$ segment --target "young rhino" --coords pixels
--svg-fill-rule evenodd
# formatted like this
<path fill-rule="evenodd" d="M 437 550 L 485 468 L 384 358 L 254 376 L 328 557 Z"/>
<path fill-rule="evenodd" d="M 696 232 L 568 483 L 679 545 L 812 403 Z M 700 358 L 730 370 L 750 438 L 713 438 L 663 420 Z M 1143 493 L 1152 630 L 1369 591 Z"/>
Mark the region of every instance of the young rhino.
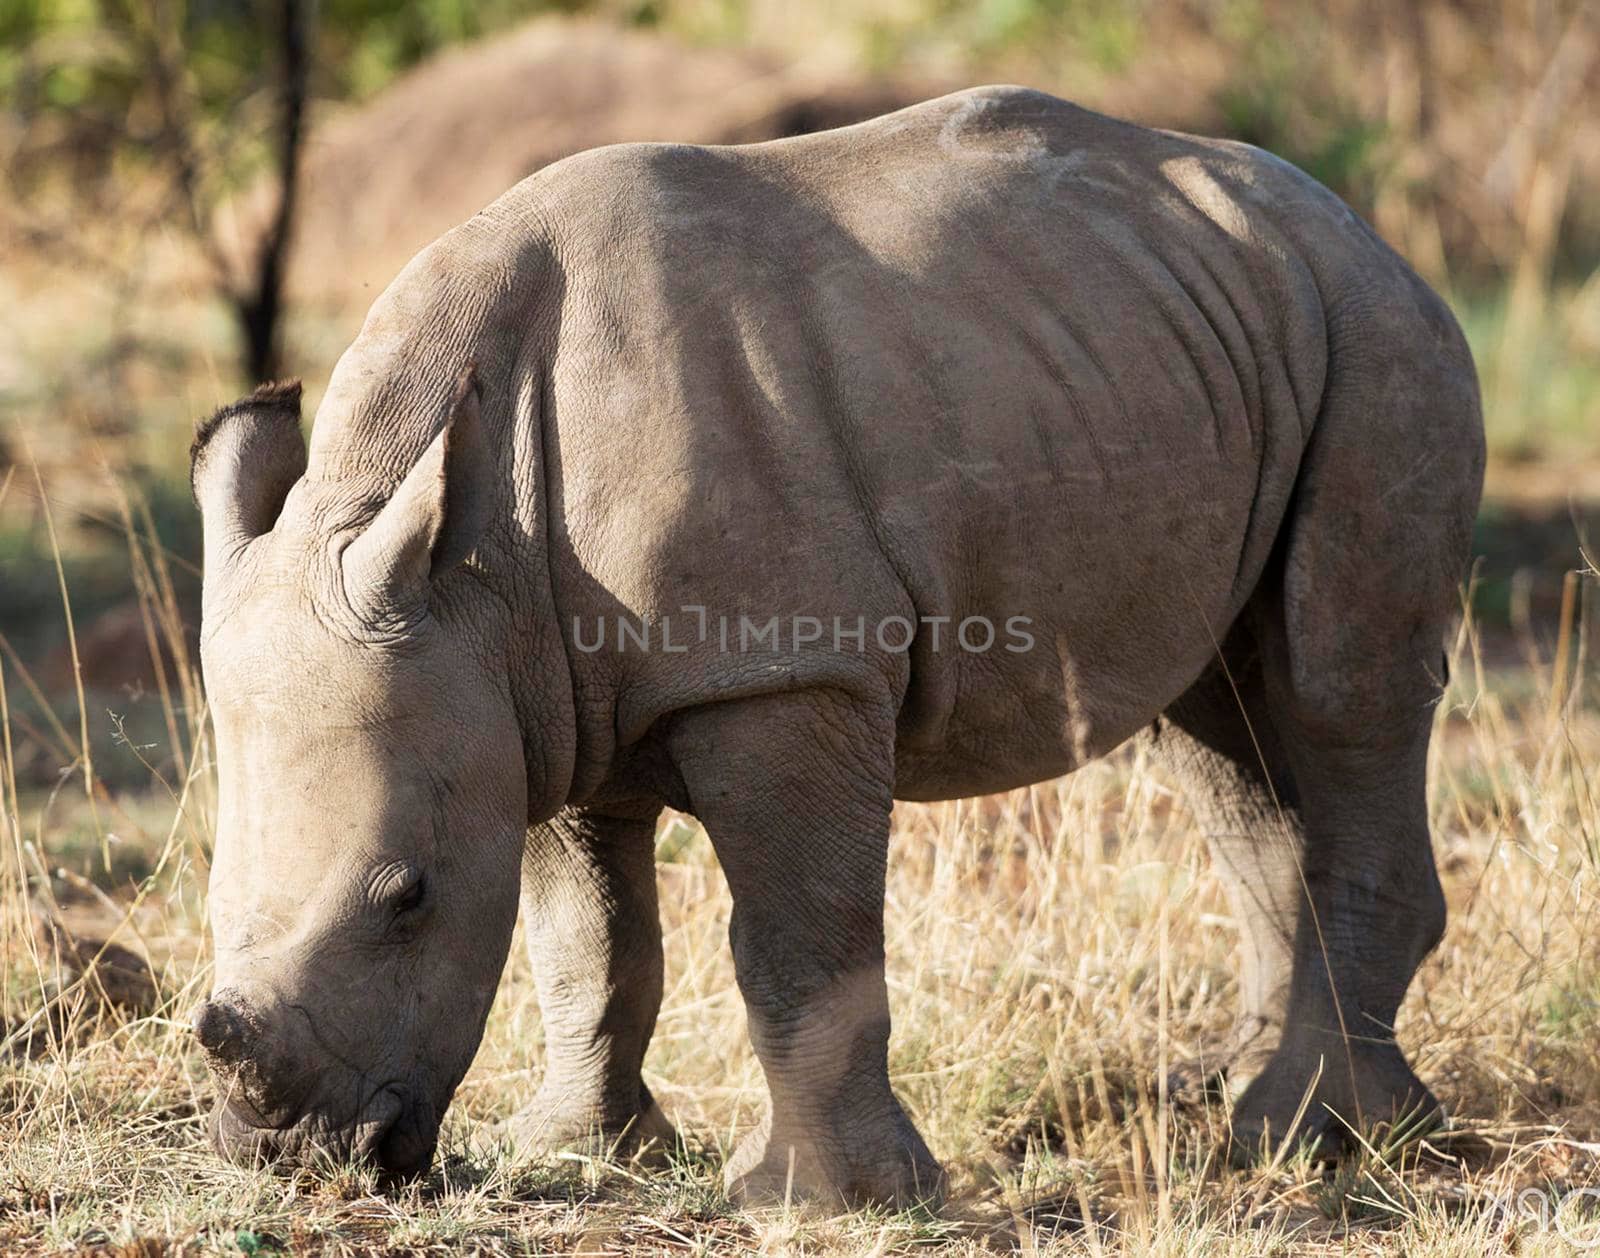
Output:
<path fill-rule="evenodd" d="M 223 1082 L 214 1139 L 229 1157 L 369 1156 L 396 1174 L 428 1166 L 442 1115 L 476 1048 L 522 899 L 547 1040 L 547 1073 L 518 1130 L 541 1148 L 672 1134 L 640 1077 L 663 986 L 651 835 L 664 805 L 702 819 L 733 891 L 731 942 L 771 1108 L 726 1167 L 734 1192 L 902 1202 L 938 1196 L 942 1172 L 889 1087 L 882 914 L 891 802 L 997 792 L 1063 773 L 1139 735 L 1187 787 L 1232 895 L 1243 943 L 1240 1019 L 1229 1065 L 1238 1148 L 1284 1139 L 1309 1088 L 1299 1138 L 1438 1108 L 1394 1042 L 1395 1010 L 1445 921 L 1427 830 L 1423 772 L 1447 629 L 1479 491 L 1484 442 L 1471 358 L 1443 304 L 1330 192 L 1259 150 L 1124 125 L 1020 88 L 963 92 L 840 132 L 743 148 L 627 146 L 580 155 L 537 174 L 419 256 L 378 301 L 323 397 L 307 459 L 294 385 L 262 388 L 201 426 L 192 471 L 206 530 L 203 654 L 222 784 L 211 898 L 217 977 L 194 1025 Z"/>

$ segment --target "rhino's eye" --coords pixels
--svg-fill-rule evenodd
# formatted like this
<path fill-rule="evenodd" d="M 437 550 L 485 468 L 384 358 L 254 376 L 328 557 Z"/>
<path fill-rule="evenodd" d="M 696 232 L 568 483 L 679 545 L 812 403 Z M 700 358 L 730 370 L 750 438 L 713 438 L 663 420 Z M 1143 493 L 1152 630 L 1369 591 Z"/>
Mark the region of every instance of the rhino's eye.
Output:
<path fill-rule="evenodd" d="M 401 889 L 392 902 L 395 915 L 400 916 L 413 913 L 421 909 L 426 901 L 427 893 L 427 879 L 419 870 L 408 884 Z"/>
<path fill-rule="evenodd" d="M 397 862 L 381 871 L 375 879 L 372 890 L 372 902 L 393 921 L 417 914 L 427 903 L 429 891 L 428 880 L 423 870 L 408 863 Z"/>

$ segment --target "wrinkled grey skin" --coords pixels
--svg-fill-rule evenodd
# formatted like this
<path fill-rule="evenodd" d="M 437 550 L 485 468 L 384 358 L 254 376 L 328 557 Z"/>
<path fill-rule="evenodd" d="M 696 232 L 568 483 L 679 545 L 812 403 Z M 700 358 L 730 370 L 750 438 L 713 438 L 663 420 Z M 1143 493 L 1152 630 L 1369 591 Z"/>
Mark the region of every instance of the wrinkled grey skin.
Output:
<path fill-rule="evenodd" d="M 1237 1148 L 1281 1138 L 1315 1078 L 1303 1132 L 1315 1136 L 1437 1105 L 1403 1060 L 1391 1028 L 1406 986 L 1445 924 L 1424 807 L 1424 756 L 1483 463 L 1481 418 L 1469 351 L 1441 301 L 1335 197 L 1290 166 L 1248 147 L 1135 128 L 1021 89 L 989 88 L 945 98 L 848 130 L 745 148 L 626 146 L 585 153 L 539 173 L 421 254 L 379 300 L 333 376 L 305 458 L 295 389 L 264 390 L 213 418 L 196 441 L 194 476 L 207 534 L 203 651 L 222 788 L 212 904 L 216 989 L 195 1022 L 225 1084 L 216 1141 L 232 1157 L 368 1154 L 399 1174 L 426 1166 L 441 1116 L 477 1045 L 522 895 L 548 1042 L 548 1075 L 517 1129 L 543 1148 L 671 1133 L 639 1077 L 663 982 L 650 836 L 663 804 L 703 821 L 731 886 L 736 970 L 771 1096 L 770 1119 L 731 1155 L 729 1185 L 746 1198 L 796 1190 L 897 1202 L 938 1195 L 942 1173 L 889 1087 L 882 917 L 890 801 L 990 793 L 1061 774 L 1139 735 L 1192 792 L 1243 930 L 1242 1011 L 1229 1069 Z M 924 621 L 909 652 L 851 639 L 721 651 L 715 622 L 740 615 Z M 951 628 L 969 616 L 1029 618 L 1033 651 L 952 649 Z M 578 649 L 618 616 L 674 616 L 674 649 Z M 697 641 L 683 607 L 705 607 L 712 631 Z"/>

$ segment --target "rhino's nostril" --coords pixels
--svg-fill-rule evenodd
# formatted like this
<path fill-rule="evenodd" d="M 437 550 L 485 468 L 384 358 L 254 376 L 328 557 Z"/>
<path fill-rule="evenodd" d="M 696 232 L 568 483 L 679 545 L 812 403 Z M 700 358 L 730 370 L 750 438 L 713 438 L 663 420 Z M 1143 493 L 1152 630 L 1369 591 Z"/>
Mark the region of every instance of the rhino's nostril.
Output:
<path fill-rule="evenodd" d="M 196 1009 L 192 1018 L 192 1026 L 197 1039 L 204 1049 L 220 1058 L 227 1059 L 237 1055 L 243 1040 L 243 1025 L 241 1019 L 227 1004 L 209 999 Z"/>

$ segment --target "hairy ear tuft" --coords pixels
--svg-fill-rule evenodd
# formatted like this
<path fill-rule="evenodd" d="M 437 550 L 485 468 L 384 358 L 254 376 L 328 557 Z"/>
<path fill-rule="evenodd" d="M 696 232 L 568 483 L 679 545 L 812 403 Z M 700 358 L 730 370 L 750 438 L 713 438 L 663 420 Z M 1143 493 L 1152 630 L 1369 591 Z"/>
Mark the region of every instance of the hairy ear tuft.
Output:
<path fill-rule="evenodd" d="M 300 432 L 301 385 L 298 380 L 265 384 L 199 423 L 191 449 L 191 490 L 204 519 L 208 552 L 216 545 L 227 546 L 271 531 L 291 486 L 303 475 L 306 467 L 306 447 Z"/>
<path fill-rule="evenodd" d="M 198 505 L 199 499 L 196 484 L 196 472 L 205 450 L 217 433 L 228 420 L 246 413 L 260 411 L 264 417 L 276 416 L 291 419 L 298 428 L 301 410 L 302 382 L 296 378 L 284 381 L 262 383 L 240 400 L 221 408 L 196 423 L 194 436 L 190 449 L 191 490 Z"/>

